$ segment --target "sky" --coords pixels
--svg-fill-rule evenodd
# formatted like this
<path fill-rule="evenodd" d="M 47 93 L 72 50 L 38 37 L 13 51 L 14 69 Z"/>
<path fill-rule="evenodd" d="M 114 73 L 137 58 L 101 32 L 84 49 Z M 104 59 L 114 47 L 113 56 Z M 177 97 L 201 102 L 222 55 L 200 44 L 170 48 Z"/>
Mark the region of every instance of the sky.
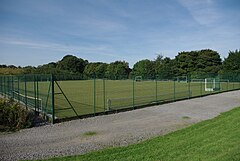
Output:
<path fill-rule="evenodd" d="M 174 58 L 179 52 L 206 49 L 211 49 L 219 52 L 222 58 L 226 58 L 229 52 L 240 48 L 240 0 L 0 0 L 0 64 L 23 66 L 31 65 L 36 66 L 61 60 L 63 56 L 70 54 L 81 58 L 86 59 L 90 62 L 104 62 L 108 63 L 120 60 L 128 62 L 131 68 L 137 61 L 144 59 L 154 60 L 159 53 L 166 57 Z"/>

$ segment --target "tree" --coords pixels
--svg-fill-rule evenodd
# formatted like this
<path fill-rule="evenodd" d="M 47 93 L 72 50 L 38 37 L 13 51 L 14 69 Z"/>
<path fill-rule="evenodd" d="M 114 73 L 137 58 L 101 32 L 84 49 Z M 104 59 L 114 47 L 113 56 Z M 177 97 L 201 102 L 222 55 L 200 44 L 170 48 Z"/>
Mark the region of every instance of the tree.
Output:
<path fill-rule="evenodd" d="M 223 71 L 226 72 L 236 72 L 240 73 L 240 50 L 237 50 L 233 51 L 229 51 L 228 57 L 224 59 L 223 64 Z"/>
<path fill-rule="evenodd" d="M 154 62 L 147 59 L 139 61 L 138 62 L 134 64 L 133 69 L 133 75 L 136 76 L 141 76 L 146 79 L 148 78 L 151 79 L 155 77 L 155 73 Z"/>
<path fill-rule="evenodd" d="M 96 77 L 99 78 L 104 78 L 105 76 L 106 71 L 108 66 L 108 64 L 104 63 L 99 64 L 96 68 Z"/>
<path fill-rule="evenodd" d="M 209 49 L 205 49 L 203 50 L 198 51 L 182 52 L 178 53 L 178 54 L 175 58 L 177 67 L 177 71 L 178 75 L 187 75 L 189 74 L 194 75 L 210 73 L 216 76 L 221 68 L 221 64 L 222 64 L 220 56 L 218 52 Z"/>
<path fill-rule="evenodd" d="M 107 66 L 106 73 L 106 77 L 110 79 L 124 79 L 128 78 L 130 72 L 129 65 L 127 62 L 123 61 L 116 61 L 112 63 L 111 63 Z"/>
<path fill-rule="evenodd" d="M 69 55 L 65 55 L 67 56 L 64 56 L 62 60 L 58 62 L 57 68 L 61 70 L 66 70 L 72 73 L 83 73 L 85 67 L 88 63 L 88 61 L 86 60 L 80 59 L 82 58 L 78 58 L 75 56 Z"/>
<path fill-rule="evenodd" d="M 91 63 L 87 64 L 84 70 L 84 72 L 83 72 L 85 76 L 93 78 L 104 78 L 107 67 L 107 64 L 106 63 L 98 62 L 96 63 Z"/>
<path fill-rule="evenodd" d="M 172 79 L 175 75 L 175 60 L 172 60 L 169 58 L 168 57 L 159 59 L 159 56 L 158 59 L 155 60 L 155 74 L 158 78 L 159 79 Z"/>
<path fill-rule="evenodd" d="M 221 74 L 222 79 L 227 79 L 231 81 L 239 81 L 240 79 L 240 50 L 237 50 L 233 51 L 229 51 L 228 57 L 224 59 L 223 64 L 222 71 L 220 72 Z"/>

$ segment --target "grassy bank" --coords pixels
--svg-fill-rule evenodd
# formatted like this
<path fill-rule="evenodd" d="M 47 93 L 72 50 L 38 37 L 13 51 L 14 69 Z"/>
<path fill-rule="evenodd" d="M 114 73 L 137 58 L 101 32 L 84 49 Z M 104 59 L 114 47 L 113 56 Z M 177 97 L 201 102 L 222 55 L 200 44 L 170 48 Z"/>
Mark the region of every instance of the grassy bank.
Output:
<path fill-rule="evenodd" d="M 50 160 L 95 160 L 99 161 L 114 160 L 155 160 L 170 161 L 174 160 L 185 161 L 204 160 L 213 161 L 240 160 L 240 107 L 224 113 L 217 117 L 213 119 L 201 122 L 185 129 L 180 130 L 169 134 L 151 139 L 138 144 L 134 144 L 126 147 L 111 148 L 99 151 L 93 152 L 83 155 L 49 159 Z"/>

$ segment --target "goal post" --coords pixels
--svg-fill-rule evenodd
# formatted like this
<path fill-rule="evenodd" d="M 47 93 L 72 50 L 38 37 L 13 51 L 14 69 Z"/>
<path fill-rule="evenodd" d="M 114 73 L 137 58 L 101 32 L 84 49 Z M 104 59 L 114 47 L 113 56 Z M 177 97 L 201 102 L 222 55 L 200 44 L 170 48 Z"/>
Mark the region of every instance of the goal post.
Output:
<path fill-rule="evenodd" d="M 136 76 L 135 79 L 136 82 L 141 82 L 142 80 L 142 76 Z"/>
<path fill-rule="evenodd" d="M 205 91 L 211 92 L 212 91 L 216 91 L 220 90 L 220 80 L 217 78 L 205 78 L 205 82 L 204 80 L 205 84 Z"/>
<path fill-rule="evenodd" d="M 177 82 L 188 82 L 188 77 L 186 76 L 178 76 L 177 78 Z"/>

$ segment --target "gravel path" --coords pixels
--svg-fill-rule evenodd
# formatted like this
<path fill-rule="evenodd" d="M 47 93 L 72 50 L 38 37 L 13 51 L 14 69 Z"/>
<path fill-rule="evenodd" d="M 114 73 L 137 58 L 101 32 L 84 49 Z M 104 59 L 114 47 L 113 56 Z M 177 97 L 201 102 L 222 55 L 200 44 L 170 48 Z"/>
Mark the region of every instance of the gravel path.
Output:
<path fill-rule="evenodd" d="M 114 114 L 94 117 L 85 119 L 66 122 L 53 125 L 48 125 L 29 129 L 25 129 L 15 133 L 0 135 L 0 160 L 40 159 L 44 158 L 68 155 L 82 154 L 91 151 L 103 148 L 109 146 L 123 146 L 153 137 L 153 136 L 162 135 L 170 132 L 190 125 L 197 122 L 215 117 L 221 113 L 229 110 L 240 105 L 240 91 L 234 91 L 225 93 L 187 100 L 175 102 L 167 104 L 144 108 L 136 110 Z M 97 133 L 91 136 L 83 134 L 90 131 Z"/>

